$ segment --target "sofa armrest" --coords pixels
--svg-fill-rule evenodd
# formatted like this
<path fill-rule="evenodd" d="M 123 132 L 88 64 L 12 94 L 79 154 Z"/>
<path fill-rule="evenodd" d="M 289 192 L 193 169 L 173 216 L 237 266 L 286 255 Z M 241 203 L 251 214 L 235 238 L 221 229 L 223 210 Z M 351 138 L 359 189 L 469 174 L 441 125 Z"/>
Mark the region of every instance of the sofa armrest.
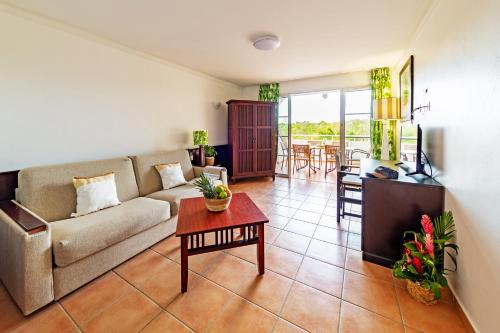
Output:
<path fill-rule="evenodd" d="M 50 225 L 25 208 L 16 203 L 11 202 L 23 210 L 22 214 L 28 214 L 33 218 L 38 220 L 45 227 L 34 229 L 31 233 L 25 230 L 18 221 L 11 217 L 8 212 L 0 209 L 0 278 L 4 285 L 23 313 L 27 315 L 49 303 L 54 299 L 53 288 L 52 257 Z"/>
<path fill-rule="evenodd" d="M 228 185 L 227 178 L 227 169 L 223 167 L 213 166 L 204 166 L 206 167 L 193 166 L 195 177 L 200 177 L 203 172 L 211 174 L 218 175 L 223 184 L 227 186 Z"/>

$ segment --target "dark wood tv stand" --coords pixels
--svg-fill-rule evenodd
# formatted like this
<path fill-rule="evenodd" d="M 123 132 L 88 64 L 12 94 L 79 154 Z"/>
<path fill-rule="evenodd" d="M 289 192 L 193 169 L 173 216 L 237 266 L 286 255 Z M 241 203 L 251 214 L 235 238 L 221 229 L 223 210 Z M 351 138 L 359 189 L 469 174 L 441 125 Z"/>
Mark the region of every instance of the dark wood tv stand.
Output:
<path fill-rule="evenodd" d="M 397 260 L 401 258 L 403 237 L 404 230 L 420 230 L 420 219 L 423 214 L 427 214 L 432 218 L 441 214 L 444 208 L 444 197 L 445 189 L 440 183 L 424 175 L 406 176 L 404 170 L 395 164 L 400 161 L 382 161 L 370 159 L 362 159 L 360 171 L 363 183 L 362 226 L 362 243 L 363 259 L 375 263 L 389 267 Z M 366 172 L 371 172 L 377 167 L 382 165 L 399 171 L 399 178 L 394 180 L 372 178 L 366 177 Z"/>

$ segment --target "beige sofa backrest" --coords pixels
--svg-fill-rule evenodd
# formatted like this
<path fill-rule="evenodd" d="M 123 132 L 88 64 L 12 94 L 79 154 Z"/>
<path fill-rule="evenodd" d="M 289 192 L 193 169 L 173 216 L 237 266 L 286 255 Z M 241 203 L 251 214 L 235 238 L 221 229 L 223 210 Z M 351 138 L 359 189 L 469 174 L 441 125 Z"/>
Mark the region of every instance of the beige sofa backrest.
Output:
<path fill-rule="evenodd" d="M 158 164 L 166 164 L 179 162 L 183 171 L 185 179 L 190 182 L 194 177 L 194 173 L 189 154 L 186 150 L 178 150 L 174 151 L 167 151 L 135 156 L 131 156 L 133 163 L 140 195 L 144 196 L 163 189 L 161 178 L 154 166 Z"/>
<path fill-rule="evenodd" d="M 76 192 L 72 182 L 73 176 L 88 177 L 97 176 L 110 172 L 114 172 L 119 200 L 123 202 L 138 197 L 139 195 L 131 158 L 123 158 L 75 163 L 27 168 L 19 171 L 18 197 L 19 201 L 30 210 L 37 214 L 48 222 L 69 218 L 71 213 L 75 212 L 76 208 Z"/>

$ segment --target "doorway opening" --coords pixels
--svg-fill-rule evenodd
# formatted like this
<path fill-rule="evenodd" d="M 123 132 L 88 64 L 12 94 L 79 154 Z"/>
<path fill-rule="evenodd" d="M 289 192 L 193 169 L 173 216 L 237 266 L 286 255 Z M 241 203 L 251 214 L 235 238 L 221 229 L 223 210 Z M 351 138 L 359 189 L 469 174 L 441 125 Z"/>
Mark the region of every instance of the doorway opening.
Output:
<path fill-rule="evenodd" d="M 339 164 L 338 160 L 351 164 L 357 164 L 361 158 L 369 157 L 370 148 L 371 91 L 368 87 L 364 89 L 323 91 L 288 95 L 281 98 L 279 103 L 278 126 L 278 140 L 276 168 L 276 173 L 282 176 L 294 178 L 333 183 L 336 182 L 336 169 Z"/>

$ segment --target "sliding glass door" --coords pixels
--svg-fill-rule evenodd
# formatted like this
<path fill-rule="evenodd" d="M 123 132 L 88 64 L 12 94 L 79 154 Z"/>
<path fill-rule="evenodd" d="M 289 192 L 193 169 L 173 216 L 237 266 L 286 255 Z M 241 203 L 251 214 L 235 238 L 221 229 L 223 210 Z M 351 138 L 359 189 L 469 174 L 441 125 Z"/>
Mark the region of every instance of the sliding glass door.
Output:
<path fill-rule="evenodd" d="M 341 153 L 346 160 L 355 161 L 363 157 L 370 152 L 371 91 L 368 87 L 364 89 L 324 91 L 298 94 L 293 94 L 280 98 L 278 120 L 278 141 L 276 165 L 276 174 L 283 176 L 291 176 L 293 164 L 293 144 L 307 144 L 318 147 L 322 147 L 326 144 L 339 146 Z M 326 167 L 323 162 L 321 168 Z"/>
<path fill-rule="evenodd" d="M 278 122 L 278 128 L 276 168 L 275 170 L 277 175 L 284 176 L 288 176 L 290 172 L 290 135 L 289 137 L 291 123 L 289 115 L 290 111 L 289 98 L 287 97 L 283 97 L 279 99 Z"/>
<path fill-rule="evenodd" d="M 343 92 L 345 99 L 344 107 L 342 111 L 344 115 L 344 154 L 346 160 L 356 162 L 361 158 L 368 157 L 371 149 L 370 131 L 371 109 L 371 89 L 363 89 L 361 90 L 347 90 Z"/>

